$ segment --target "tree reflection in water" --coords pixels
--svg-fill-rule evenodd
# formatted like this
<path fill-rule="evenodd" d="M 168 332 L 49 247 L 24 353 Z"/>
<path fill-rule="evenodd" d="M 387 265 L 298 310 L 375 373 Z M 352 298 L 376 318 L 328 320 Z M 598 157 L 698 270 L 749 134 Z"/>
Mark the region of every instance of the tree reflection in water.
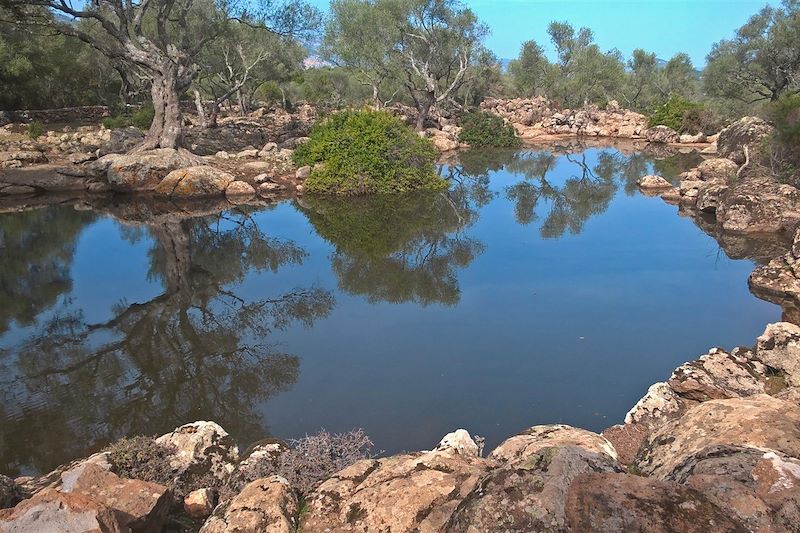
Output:
<path fill-rule="evenodd" d="M 266 237 L 244 210 L 198 217 L 185 213 L 164 215 L 144 227 L 155 241 L 150 253 L 150 276 L 161 281 L 165 292 L 147 302 L 115 305 L 113 318 L 102 324 L 85 324 L 82 310 L 73 308 L 70 301 L 63 302 L 32 336 L 0 357 L 0 420 L 5 421 L 0 442 L 0 472 L 13 473 L 32 470 L 43 471 L 123 435 L 159 433 L 189 421 L 204 419 L 216 420 L 243 442 L 265 437 L 268 430 L 254 408 L 257 403 L 294 384 L 299 371 L 299 358 L 279 351 L 265 342 L 270 332 L 298 321 L 307 325 L 331 312 L 335 300 L 330 292 L 317 288 L 300 288 L 272 297 L 249 299 L 238 293 L 236 286 L 250 271 L 275 270 L 286 264 L 302 262 L 307 253 L 296 244 Z M 19 405 L 26 405 L 24 414 L 7 411 Z M 53 254 L 58 255 L 64 245 L 56 239 Z M 127 233 L 137 239 L 137 231 Z"/>
<path fill-rule="evenodd" d="M 454 306 L 461 299 L 456 271 L 469 265 L 484 249 L 483 244 L 465 234 L 465 230 L 477 219 L 477 211 L 471 206 L 476 194 L 474 189 L 456 187 L 448 193 L 432 193 L 340 199 L 324 197 L 306 197 L 299 204 L 318 234 L 334 245 L 335 249 L 331 257 L 331 265 L 337 277 L 340 289 L 351 294 L 366 296 L 370 302 L 388 301 L 393 303 L 414 302 L 423 306 L 436 303 Z"/>

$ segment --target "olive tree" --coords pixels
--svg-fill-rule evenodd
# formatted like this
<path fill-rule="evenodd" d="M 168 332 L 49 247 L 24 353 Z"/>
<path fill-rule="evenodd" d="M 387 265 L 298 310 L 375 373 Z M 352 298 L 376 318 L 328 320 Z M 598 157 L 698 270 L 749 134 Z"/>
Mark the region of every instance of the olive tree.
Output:
<path fill-rule="evenodd" d="M 717 42 L 709 55 L 703 82 L 708 93 L 712 95 L 752 103 L 777 100 L 782 94 L 795 94 L 800 92 L 800 19 L 800 3 L 796 0 L 784 0 L 780 7 L 766 6 L 738 30 L 734 38 Z"/>
<path fill-rule="evenodd" d="M 189 87 L 199 71 L 194 58 L 209 44 L 225 32 L 229 21 L 236 19 L 264 27 L 281 34 L 288 34 L 308 28 L 307 22 L 314 19 L 314 11 L 299 0 L 278 3 L 272 0 L 261 0 L 256 9 L 237 5 L 231 0 L 0 0 L 7 7 L 15 11 L 19 24 L 45 26 L 61 34 L 83 40 L 124 70 L 142 72 L 149 82 L 155 119 L 138 150 L 158 148 L 181 148 L 183 143 L 180 97 Z M 100 31 L 87 31 L 78 21 L 89 21 Z"/>
<path fill-rule="evenodd" d="M 543 48 L 532 39 L 523 43 L 518 58 L 509 62 L 508 71 L 515 89 L 523 96 L 534 96 L 550 87 L 553 67 L 544 54 Z"/>

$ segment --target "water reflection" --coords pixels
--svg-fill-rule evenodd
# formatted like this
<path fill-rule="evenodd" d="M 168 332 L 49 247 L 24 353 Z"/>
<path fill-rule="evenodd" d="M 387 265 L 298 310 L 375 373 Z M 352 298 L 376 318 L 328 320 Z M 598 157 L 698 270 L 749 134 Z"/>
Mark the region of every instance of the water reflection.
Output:
<path fill-rule="evenodd" d="M 333 294 L 320 288 L 304 287 L 266 297 L 240 294 L 237 285 L 249 272 L 276 271 L 283 265 L 302 263 L 307 253 L 296 244 L 267 237 L 245 210 L 205 217 L 177 214 L 160 217 L 156 222 L 125 232 L 131 240 L 152 236 L 149 274 L 162 283 L 165 292 L 147 302 L 115 305 L 110 321 L 87 325 L 83 310 L 67 299 L 22 343 L 0 355 L 0 417 L 4 422 L 0 452 L 0 471 L 14 472 L 45 469 L 123 435 L 157 433 L 195 419 L 214 419 L 244 441 L 262 438 L 269 429 L 254 408 L 257 403 L 290 386 L 297 378 L 300 363 L 296 356 L 279 351 L 268 343 L 270 333 L 298 321 L 307 325 L 330 312 L 334 304 Z"/>
<path fill-rule="evenodd" d="M 350 294 L 363 295 L 371 302 L 385 301 L 393 303 L 414 302 L 423 306 L 435 303 L 455 305 L 461 296 L 456 271 L 466 267 L 484 250 L 483 244 L 467 236 L 464 231 L 478 218 L 465 189 L 456 189 L 449 193 L 418 194 L 350 199 L 344 200 L 324 197 L 306 198 L 299 205 L 319 235 L 332 244 L 335 249 L 330 259 L 332 268 L 338 279 L 339 288 Z"/>

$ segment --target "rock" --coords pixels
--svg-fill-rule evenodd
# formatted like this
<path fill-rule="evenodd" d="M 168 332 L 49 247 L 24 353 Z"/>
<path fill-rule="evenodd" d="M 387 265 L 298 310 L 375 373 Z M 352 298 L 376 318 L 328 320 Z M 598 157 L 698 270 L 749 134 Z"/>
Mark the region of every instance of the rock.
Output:
<path fill-rule="evenodd" d="M 47 158 L 43 152 L 36 150 L 12 150 L 10 151 L 0 151 L 0 163 L 4 163 L 16 161 L 22 164 L 26 164 L 47 163 Z"/>
<path fill-rule="evenodd" d="M 448 434 L 443 438 L 435 449 L 436 452 L 452 451 L 459 454 L 474 457 L 479 457 L 479 447 L 473 440 L 467 431 L 463 429 L 459 429 L 454 432 Z"/>
<path fill-rule="evenodd" d="M 293 150 L 297 148 L 297 147 L 306 143 L 310 140 L 308 137 L 297 137 L 288 139 L 280 144 L 280 149 L 286 149 Z"/>
<path fill-rule="evenodd" d="M 108 507 L 81 494 L 62 493 L 54 489 L 45 489 L 13 508 L 0 511 L 0 533 L 51 532 L 88 532 L 121 533 L 131 531 L 119 523 L 118 514 Z"/>
<path fill-rule="evenodd" d="M 230 154 L 226 151 L 219 151 L 215 153 L 214 157 L 218 159 L 227 160 L 231 158 Z"/>
<path fill-rule="evenodd" d="M 272 178 L 268 174 L 264 173 L 256 175 L 253 179 L 254 183 L 259 184 L 270 180 Z"/>
<path fill-rule="evenodd" d="M 487 463 L 483 459 L 450 452 L 428 452 L 394 456 L 376 460 L 362 460 L 339 472 L 321 484 L 308 498 L 309 513 L 301 525 L 304 533 L 331 531 L 344 532 L 403 531 L 417 531 L 421 533 L 440 532 L 460 502 L 475 489 L 487 470 Z"/>
<path fill-rule="evenodd" d="M 659 125 L 654 127 L 650 128 L 645 131 L 645 137 L 648 142 L 655 143 L 676 143 L 680 142 L 680 136 L 675 130 L 663 125 Z"/>
<path fill-rule="evenodd" d="M 698 491 L 674 483 L 618 473 L 586 473 L 577 477 L 570 486 L 566 501 L 566 519 L 568 531 L 583 532 L 637 531 L 650 533 L 727 532 L 743 533 L 747 530 L 730 516 L 728 511 L 719 507 Z"/>
<path fill-rule="evenodd" d="M 184 510 L 188 516 L 195 518 L 205 518 L 211 515 L 216 505 L 216 493 L 213 489 L 207 488 L 203 488 L 191 492 L 184 498 L 183 505 Z"/>
<path fill-rule="evenodd" d="M 257 158 L 259 155 L 259 150 L 255 149 L 248 149 L 239 152 L 235 157 L 238 159 Z"/>
<path fill-rule="evenodd" d="M 37 190 L 33 187 L 25 185 L 8 185 L 0 182 L 0 195 L 5 196 L 27 195 L 36 194 Z"/>
<path fill-rule="evenodd" d="M 780 371 L 786 384 L 793 387 L 800 387 L 800 327 L 794 324 L 783 322 L 768 325 L 764 333 L 758 338 L 754 356 L 757 360 L 773 369 Z"/>
<path fill-rule="evenodd" d="M 675 203 L 679 202 L 681 198 L 680 189 L 677 187 L 673 187 L 668 190 L 664 192 L 660 195 L 663 200 L 670 203 Z"/>
<path fill-rule="evenodd" d="M 277 183 L 270 182 L 266 182 L 261 184 L 258 188 L 258 194 L 262 196 L 272 196 L 285 190 L 286 188 L 285 186 Z"/>
<path fill-rule="evenodd" d="M 250 482 L 240 493 L 227 503 L 219 506 L 201 528 L 199 533 L 243 533 L 248 532 L 293 533 L 298 530 L 299 505 L 296 496 L 286 480 L 278 475 Z"/>
<path fill-rule="evenodd" d="M 228 186 L 225 191 L 226 197 L 247 197 L 254 196 L 256 192 L 254 188 L 249 184 L 245 182 L 241 181 L 232 181 Z"/>
<path fill-rule="evenodd" d="M 684 399 L 701 402 L 713 399 L 735 398 L 760 394 L 764 394 L 764 379 L 765 371 L 764 367 L 740 355 L 735 355 L 716 348 L 696 360 L 678 367 L 673 373 L 668 382 L 668 387 Z"/>
<path fill-rule="evenodd" d="M 791 531 L 797 522 L 800 505 L 800 461 L 772 451 L 740 446 L 712 446 L 704 449 L 684 460 L 679 469 L 670 474 L 670 480 L 700 491 L 719 507 L 727 510 L 750 531 Z"/>
<path fill-rule="evenodd" d="M 777 183 L 771 176 L 753 176 L 735 181 L 720 198 L 716 213 L 717 221 L 725 231 L 743 233 L 772 233 L 793 229 L 800 221 L 800 190 L 788 185 Z"/>
<path fill-rule="evenodd" d="M 644 422 L 654 419 L 671 419 L 680 415 L 685 409 L 685 404 L 677 395 L 667 383 L 661 382 L 653 384 L 649 387 L 647 392 L 629 411 L 625 417 L 625 423 Z"/>
<path fill-rule="evenodd" d="M 738 164 L 744 164 L 746 160 L 744 147 L 748 147 L 751 158 L 760 141 L 769 136 L 774 132 L 774 128 L 764 120 L 757 117 L 748 116 L 740 119 L 721 131 L 717 141 L 717 151 L 723 157 L 729 158 Z"/>
<path fill-rule="evenodd" d="M 12 479 L 6 476 L 0 474 L 0 509 L 11 508 L 25 498 L 25 491 Z"/>
<path fill-rule="evenodd" d="M 163 435 L 155 440 L 160 444 L 174 447 L 177 451 L 170 461 L 171 466 L 176 472 L 179 479 L 190 479 L 194 476 L 208 473 L 220 480 L 225 479 L 233 470 L 235 464 L 238 460 L 238 448 L 233 440 L 225 430 L 214 422 L 199 421 L 182 426 L 167 434 Z"/>
<path fill-rule="evenodd" d="M 506 440 L 491 452 L 489 458 L 503 463 L 514 464 L 523 461 L 537 451 L 547 447 L 571 445 L 580 447 L 590 452 L 604 454 L 615 460 L 617 459 L 617 454 L 612 444 L 602 436 L 586 430 L 565 425 L 541 425 L 532 427 L 517 435 Z"/>
<path fill-rule="evenodd" d="M 707 401 L 692 408 L 681 417 L 666 424 L 653 434 L 642 447 L 636 459 L 637 467 L 645 474 L 664 479 L 669 477 L 688 458 L 705 448 L 713 446 L 745 446 L 771 449 L 793 457 L 800 457 L 800 406 L 766 395 L 757 395 L 748 397 Z"/>
<path fill-rule="evenodd" d="M 263 147 L 259 153 L 259 157 L 264 157 L 278 148 L 277 144 L 273 142 L 267 142 Z"/>
<path fill-rule="evenodd" d="M 69 155 L 68 160 L 74 164 L 81 164 L 91 160 L 95 159 L 95 156 L 91 154 L 83 152 L 77 152 Z"/>
<path fill-rule="evenodd" d="M 715 183 L 707 183 L 707 184 L 697 189 L 696 208 L 701 211 L 711 213 L 715 213 L 719 206 L 721 196 L 726 193 L 729 187 L 726 185 Z"/>
<path fill-rule="evenodd" d="M 79 468 L 63 475 L 60 491 L 64 493 L 80 494 L 114 511 L 121 526 L 135 532 L 160 531 L 171 505 L 171 492 L 165 487 L 157 484 L 139 480 L 121 478 L 95 463 L 87 462 Z"/>
<path fill-rule="evenodd" d="M 701 143 L 706 141 L 706 135 L 702 133 L 699 133 L 695 135 L 686 134 L 680 135 L 680 143 L 684 144 L 688 144 Z"/>
<path fill-rule="evenodd" d="M 641 189 L 658 190 L 670 189 L 673 187 L 671 183 L 662 177 L 653 175 L 646 175 L 638 180 L 637 184 Z"/>
<path fill-rule="evenodd" d="M 304 166 L 297 169 L 297 170 L 295 174 L 296 179 L 300 180 L 304 180 L 308 178 L 310 176 L 311 172 L 311 167 L 309 166 Z"/>
<path fill-rule="evenodd" d="M 192 167 L 196 164 L 196 158 L 188 152 L 171 149 L 158 149 L 124 155 L 111 155 L 105 156 L 90 164 L 98 171 L 105 167 L 108 184 L 115 190 L 123 192 L 150 191 L 155 189 L 169 173 L 177 169 Z"/>
<path fill-rule="evenodd" d="M 703 161 L 698 165 L 697 169 L 700 179 L 704 181 L 709 181 L 718 180 L 726 183 L 736 176 L 739 166 L 731 160 L 726 158 L 711 158 Z"/>
<path fill-rule="evenodd" d="M 437 132 L 437 134 L 431 136 L 430 139 L 439 152 L 446 152 L 454 150 L 458 148 L 459 144 L 458 140 L 442 132 Z"/>
<path fill-rule="evenodd" d="M 124 154 L 130 151 L 142 142 L 144 138 L 144 133 L 136 127 L 131 126 L 98 133 L 94 133 L 82 139 L 82 144 L 92 146 L 102 144 L 98 151 L 98 156 L 104 156 L 110 154 Z"/>
<path fill-rule="evenodd" d="M 155 189 L 156 194 L 180 198 L 197 197 L 211 197 L 225 195 L 227 188 L 236 180 L 233 176 L 227 173 L 209 166 L 195 166 L 171 171 L 159 184 Z"/>
<path fill-rule="evenodd" d="M 616 462 L 606 454 L 590 452 L 577 446 L 566 445 L 541 448 L 516 464 L 508 464 L 490 472 L 480 483 L 457 507 L 444 530 L 453 533 L 470 533 L 524 531 L 564 531 L 566 526 L 565 507 L 566 495 L 573 480 L 581 474 L 589 472 L 620 472 Z"/>

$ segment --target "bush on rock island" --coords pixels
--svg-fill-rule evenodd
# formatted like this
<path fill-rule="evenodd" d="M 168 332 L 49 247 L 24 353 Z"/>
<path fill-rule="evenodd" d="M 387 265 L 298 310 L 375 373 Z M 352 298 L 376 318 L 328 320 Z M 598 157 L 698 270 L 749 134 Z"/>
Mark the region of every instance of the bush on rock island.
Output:
<path fill-rule="evenodd" d="M 462 129 L 459 135 L 459 141 L 474 147 L 518 147 L 521 143 L 513 126 L 507 123 L 499 116 L 481 111 L 466 114 L 462 121 Z"/>
<path fill-rule="evenodd" d="M 430 141 L 420 137 L 398 119 L 383 111 L 364 110 L 360 111 L 345 111 L 333 114 L 314 128 L 310 135 L 310 140 L 295 151 L 294 160 L 297 166 L 312 166 L 313 170 L 305 183 L 306 192 L 323 193 L 341 195 L 355 195 L 377 193 L 398 193 L 421 189 L 432 190 L 447 188 L 447 182 L 438 176 L 435 171 L 436 149 Z"/>

